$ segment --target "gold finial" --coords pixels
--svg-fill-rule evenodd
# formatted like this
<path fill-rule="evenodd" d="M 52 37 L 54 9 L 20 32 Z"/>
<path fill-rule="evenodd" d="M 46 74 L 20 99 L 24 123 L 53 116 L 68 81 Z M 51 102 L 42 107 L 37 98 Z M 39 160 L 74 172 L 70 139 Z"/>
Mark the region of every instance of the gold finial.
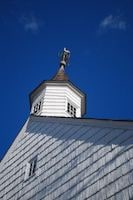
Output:
<path fill-rule="evenodd" d="M 64 66 L 68 65 L 68 63 L 70 56 L 70 51 L 65 48 L 64 49 L 62 53 L 61 53 L 60 57 L 61 61 L 60 59 L 60 65 L 64 65 Z"/>

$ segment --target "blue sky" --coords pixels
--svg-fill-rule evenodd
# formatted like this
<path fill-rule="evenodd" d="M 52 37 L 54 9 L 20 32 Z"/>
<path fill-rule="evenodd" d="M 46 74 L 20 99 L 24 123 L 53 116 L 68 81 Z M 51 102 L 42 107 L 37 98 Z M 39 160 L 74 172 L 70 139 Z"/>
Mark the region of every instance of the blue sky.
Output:
<path fill-rule="evenodd" d="M 1 107 L 0 124 L 0 157 L 1 159 L 13 141 L 29 115 L 29 103 L 28 94 L 43 80 L 49 80 L 57 72 L 59 61 L 58 53 L 66 46 L 71 52 L 70 64 L 66 69 L 69 79 L 87 95 L 87 113 L 84 117 L 91 118 L 118 119 L 133 120 L 133 27 L 133 4 L 132 0 L 95 0 L 91 1 L 85 0 L 19 0 L 5 0 L 0 2 L 0 80 L 0 88 L 1 94 L 0 103 Z"/>

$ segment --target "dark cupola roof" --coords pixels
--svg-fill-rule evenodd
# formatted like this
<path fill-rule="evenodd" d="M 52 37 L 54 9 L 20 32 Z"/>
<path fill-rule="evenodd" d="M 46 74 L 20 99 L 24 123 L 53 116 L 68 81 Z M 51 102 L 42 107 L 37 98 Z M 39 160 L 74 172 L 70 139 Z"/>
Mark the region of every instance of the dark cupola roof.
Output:
<path fill-rule="evenodd" d="M 64 66 L 61 66 L 56 74 L 52 79 L 52 80 L 57 81 L 68 81 L 68 77 L 65 72 Z"/>

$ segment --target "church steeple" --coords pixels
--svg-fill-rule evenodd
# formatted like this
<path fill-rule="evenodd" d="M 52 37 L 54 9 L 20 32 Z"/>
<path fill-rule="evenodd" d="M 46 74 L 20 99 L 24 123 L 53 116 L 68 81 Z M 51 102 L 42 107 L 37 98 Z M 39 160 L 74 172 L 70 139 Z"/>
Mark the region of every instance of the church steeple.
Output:
<path fill-rule="evenodd" d="M 60 57 L 60 63 L 59 68 L 56 74 L 51 80 L 47 81 L 43 81 L 30 95 L 31 113 L 37 115 L 45 116 L 66 117 L 81 117 L 85 112 L 85 94 L 83 93 L 70 82 L 65 72 L 65 68 L 68 64 L 69 59 L 70 55 L 70 51 L 65 48 L 64 49 Z"/>

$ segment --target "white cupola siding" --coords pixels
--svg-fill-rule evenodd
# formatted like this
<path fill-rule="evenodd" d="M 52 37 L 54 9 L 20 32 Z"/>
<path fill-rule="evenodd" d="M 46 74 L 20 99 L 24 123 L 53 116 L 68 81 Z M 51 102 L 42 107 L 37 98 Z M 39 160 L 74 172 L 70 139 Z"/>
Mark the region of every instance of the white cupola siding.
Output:
<path fill-rule="evenodd" d="M 55 81 L 47 81 L 42 84 L 43 88 L 42 91 L 35 95 L 31 101 L 32 106 L 31 107 L 31 113 L 36 115 L 45 116 L 73 117 L 80 117 L 84 114 L 85 110 L 85 99 L 84 94 L 83 94 L 69 82 Z"/>
<path fill-rule="evenodd" d="M 68 117 L 77 117 L 79 118 L 83 116 L 85 112 L 85 94 L 82 92 L 69 81 L 67 76 L 65 73 L 65 67 L 68 61 L 69 55 L 70 57 L 70 53 L 68 50 L 64 49 L 61 59 L 59 69 L 56 75 L 49 81 L 45 81 L 38 86 L 30 95 L 31 113 L 31 114 L 43 116 L 47 116 Z"/>

